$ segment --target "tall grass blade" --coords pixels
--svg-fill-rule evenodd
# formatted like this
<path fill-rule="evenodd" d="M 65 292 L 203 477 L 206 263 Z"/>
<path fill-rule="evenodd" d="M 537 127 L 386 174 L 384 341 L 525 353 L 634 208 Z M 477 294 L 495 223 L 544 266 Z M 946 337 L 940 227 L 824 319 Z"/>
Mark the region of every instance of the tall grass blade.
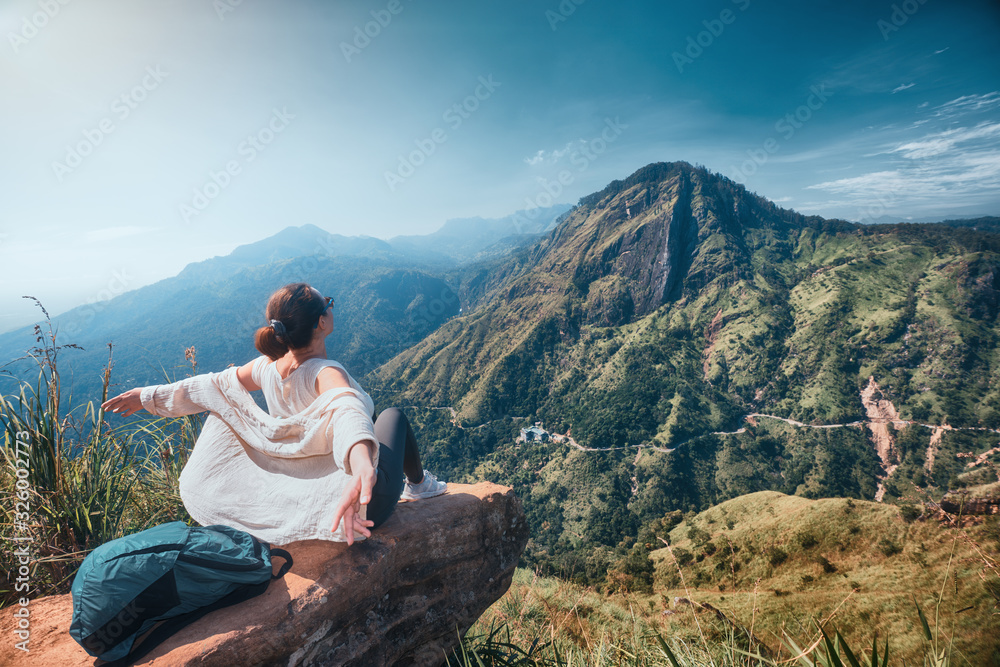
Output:
<path fill-rule="evenodd" d="M 672 651 L 659 633 L 655 633 L 655 637 L 660 646 L 661 650 L 668 659 L 673 667 L 680 667 L 678 662 Z"/>
<path fill-rule="evenodd" d="M 839 655 L 839 651 L 836 645 L 836 642 L 832 642 L 828 635 L 826 634 L 821 625 L 817 624 L 822 635 L 827 651 L 827 655 L 830 667 L 844 667 Z"/>
<path fill-rule="evenodd" d="M 927 641 L 933 641 L 933 637 L 931 632 L 926 618 L 922 610 L 916 600 L 913 596 L 913 600 L 916 607 L 925 637 Z"/>
<path fill-rule="evenodd" d="M 854 655 L 849 646 L 838 631 L 836 635 L 837 642 L 841 649 L 844 656 L 852 667 L 862 667 Z"/>

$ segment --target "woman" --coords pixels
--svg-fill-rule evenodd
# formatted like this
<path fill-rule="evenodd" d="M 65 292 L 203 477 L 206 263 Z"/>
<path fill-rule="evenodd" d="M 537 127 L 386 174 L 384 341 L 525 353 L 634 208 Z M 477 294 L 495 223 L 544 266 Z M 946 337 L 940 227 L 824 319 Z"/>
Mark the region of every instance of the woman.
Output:
<path fill-rule="evenodd" d="M 172 384 L 132 389 L 103 403 L 103 410 L 130 415 L 142 409 L 167 417 L 209 410 L 211 414 L 181 475 L 180 490 L 186 509 L 200 523 L 225 523 L 277 544 L 310 538 L 354 540 L 357 533 L 366 537 L 389 517 L 399 499 L 415 500 L 444 494 L 448 487 L 422 468 L 413 431 L 405 415 L 397 407 L 384 410 L 372 425 L 373 401 L 338 362 L 327 359 L 325 339 L 334 329 L 333 301 L 305 283 L 293 283 L 278 289 L 270 298 L 265 312 L 269 324 L 255 332 L 255 346 L 263 355 L 241 367 L 194 377 Z M 318 504 L 337 501 L 330 533 L 319 532 L 315 525 L 328 516 Z M 263 389 L 270 416 L 260 411 L 247 392 Z M 343 522 L 340 536 L 331 536 Z"/>

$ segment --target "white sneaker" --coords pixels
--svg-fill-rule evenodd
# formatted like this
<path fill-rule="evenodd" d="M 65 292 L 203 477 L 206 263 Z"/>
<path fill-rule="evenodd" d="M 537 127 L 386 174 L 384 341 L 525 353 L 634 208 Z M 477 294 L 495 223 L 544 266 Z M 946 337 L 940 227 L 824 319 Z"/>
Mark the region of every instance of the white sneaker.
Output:
<path fill-rule="evenodd" d="M 431 473 L 425 470 L 423 480 L 418 484 L 413 484 L 408 480 L 405 482 L 403 491 L 400 498 L 402 500 L 415 500 L 433 497 L 444 494 L 447 490 L 447 483 L 441 482 Z"/>

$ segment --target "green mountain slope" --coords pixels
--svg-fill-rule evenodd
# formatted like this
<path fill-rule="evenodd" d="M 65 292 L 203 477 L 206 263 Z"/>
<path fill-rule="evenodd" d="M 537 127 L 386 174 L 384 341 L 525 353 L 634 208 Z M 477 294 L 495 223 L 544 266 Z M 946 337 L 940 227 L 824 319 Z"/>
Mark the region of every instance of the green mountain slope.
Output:
<path fill-rule="evenodd" d="M 379 374 L 401 378 L 394 386 L 401 394 L 431 404 L 452 403 L 469 422 L 497 415 L 545 412 L 541 395 L 573 393 L 583 386 L 609 393 L 622 386 L 623 369 L 632 384 L 643 384 L 635 363 L 698 386 L 693 394 L 732 408 L 723 415 L 765 407 L 802 420 L 841 421 L 863 415 L 857 396 L 862 382 L 873 372 L 893 401 L 912 404 L 917 413 L 970 425 L 987 416 L 995 389 L 968 403 L 955 395 L 954 368 L 981 384 L 990 373 L 1000 281 L 996 236 L 968 230 L 947 230 L 932 225 L 865 228 L 845 223 L 807 218 L 779 209 L 726 180 L 684 165 L 653 165 L 587 199 L 545 239 L 497 268 L 504 274 L 477 308 L 384 367 Z M 627 436 L 606 434 L 596 445 L 621 444 Z M 512 378 L 521 367 L 533 369 L 531 378 Z M 558 371 L 548 362 L 558 348 L 561 366 Z M 571 376 L 573 388 L 549 392 Z M 710 426 L 723 426 L 726 419 L 712 418 Z M 442 372 L 438 365 L 454 366 L 454 372 Z M 643 437 L 656 435 L 647 424 Z M 634 215 L 624 213 L 629 201 Z"/>
<path fill-rule="evenodd" d="M 529 556 L 572 570 L 572 555 L 598 543 L 613 546 L 635 538 L 641 526 L 670 510 L 699 510 L 740 494 L 769 489 L 809 496 L 896 497 L 920 490 L 940 494 L 967 463 L 956 454 L 990 450 L 997 436 L 984 430 L 936 430 L 932 427 L 998 428 L 997 312 L 1000 305 L 1000 236 L 979 230 L 939 225 L 863 226 L 802 216 L 779 208 L 720 176 L 683 163 L 653 164 L 581 201 L 546 238 L 486 268 L 470 266 L 458 281 L 463 303 L 472 307 L 374 372 L 380 403 L 454 408 L 459 425 L 485 427 L 457 429 L 440 412 L 420 414 L 438 465 L 455 474 L 496 475 L 521 489 L 535 530 Z M 514 443 L 518 428 L 540 420 L 550 432 L 570 435 L 575 443 Z M 799 427 L 765 417 L 744 420 L 754 412 L 799 421 Z M 861 424 L 875 418 L 877 430 Z"/>

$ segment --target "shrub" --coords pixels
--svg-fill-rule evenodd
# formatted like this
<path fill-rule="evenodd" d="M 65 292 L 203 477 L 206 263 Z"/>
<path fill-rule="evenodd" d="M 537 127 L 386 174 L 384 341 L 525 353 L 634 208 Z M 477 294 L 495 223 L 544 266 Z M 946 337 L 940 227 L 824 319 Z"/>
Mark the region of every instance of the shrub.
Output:
<path fill-rule="evenodd" d="M 768 561 L 772 567 L 776 567 L 787 561 L 788 555 L 781 547 L 775 546 L 770 548 L 767 552 Z"/>
<path fill-rule="evenodd" d="M 800 545 L 803 549 L 809 549 L 817 545 L 818 541 L 812 533 L 801 533 L 797 535 L 797 540 Z"/>
<path fill-rule="evenodd" d="M 906 523 L 911 523 L 921 516 L 922 512 L 917 506 L 910 504 L 906 504 L 901 506 L 900 510 L 901 516 Z"/>
<path fill-rule="evenodd" d="M 699 545 L 708 541 L 710 536 L 707 532 L 691 525 L 687 532 L 687 538 L 693 542 Z"/>
<path fill-rule="evenodd" d="M 902 552 L 902 547 L 887 538 L 883 537 L 880 540 L 877 546 L 880 551 L 887 557 L 890 557 L 898 554 Z"/>
<path fill-rule="evenodd" d="M 672 548 L 673 554 L 679 565 L 688 565 L 693 559 L 693 554 L 680 546 Z"/>
<path fill-rule="evenodd" d="M 822 568 L 824 572 L 828 574 L 835 573 L 838 568 L 825 557 L 820 554 L 816 559 L 816 561 Z"/>

